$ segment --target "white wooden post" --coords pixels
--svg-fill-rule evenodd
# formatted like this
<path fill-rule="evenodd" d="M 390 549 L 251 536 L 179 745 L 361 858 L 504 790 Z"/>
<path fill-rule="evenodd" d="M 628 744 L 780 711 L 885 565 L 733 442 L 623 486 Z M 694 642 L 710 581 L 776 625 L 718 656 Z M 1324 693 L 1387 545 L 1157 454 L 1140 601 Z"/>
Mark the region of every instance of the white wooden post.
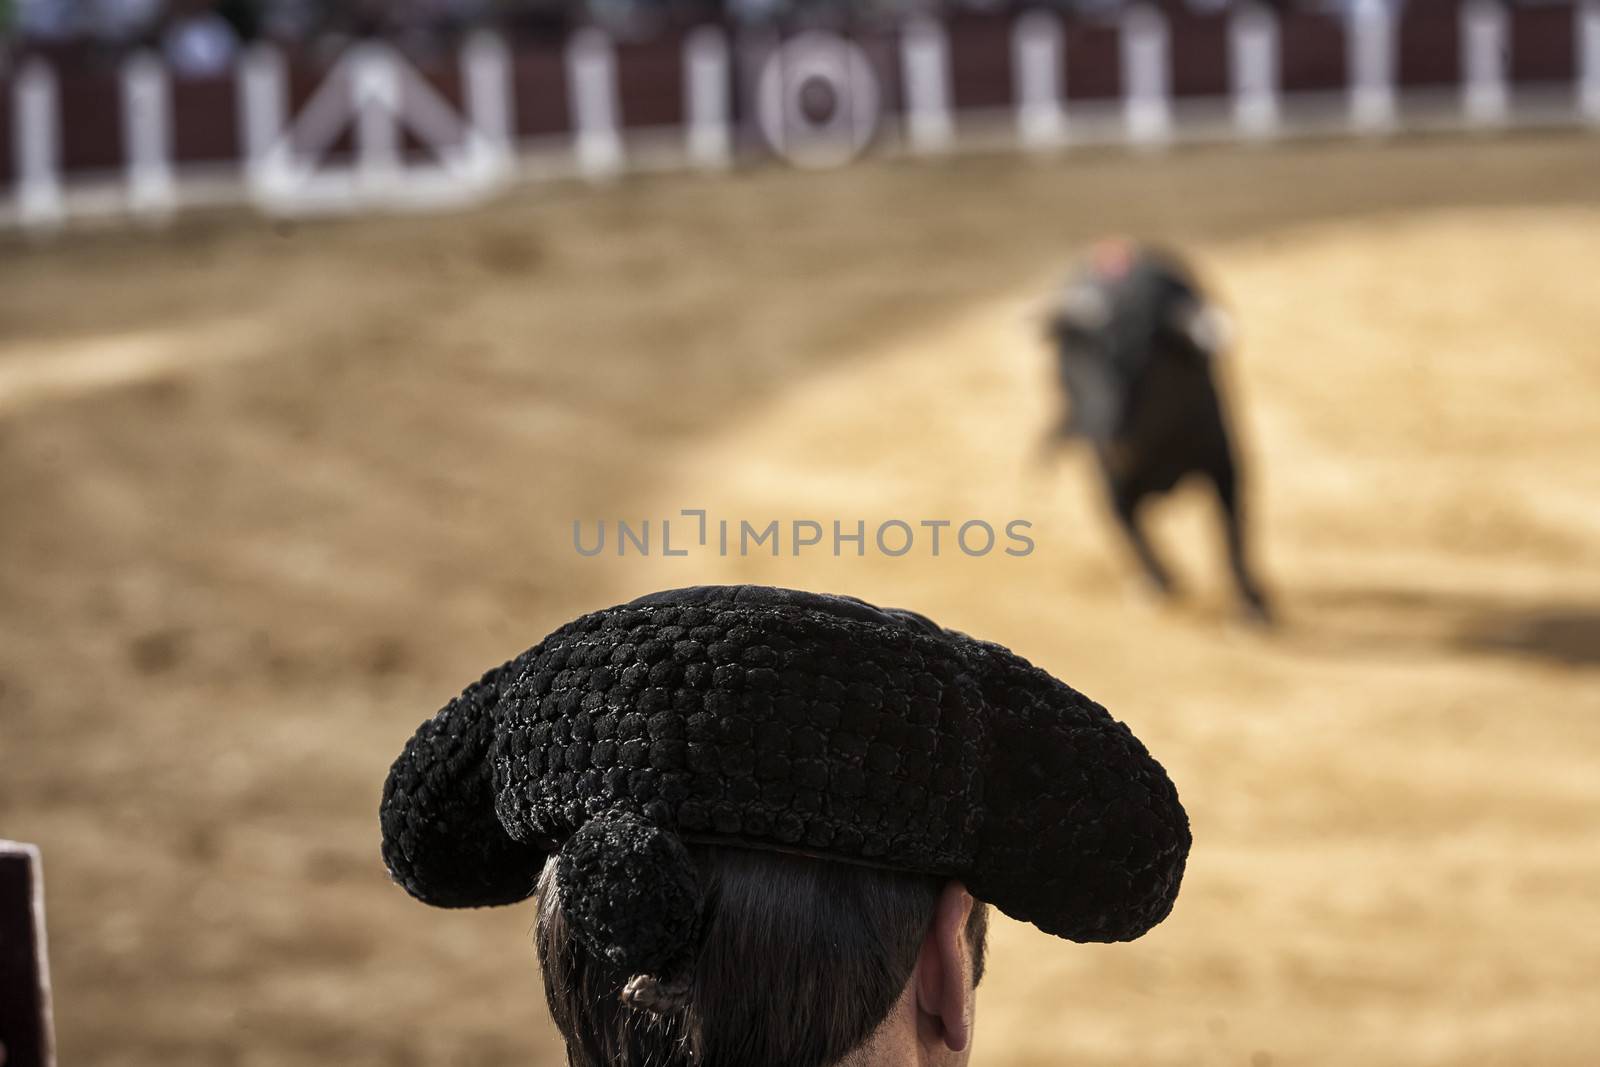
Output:
<path fill-rule="evenodd" d="M 1229 63 L 1235 125 L 1244 135 L 1252 137 L 1269 136 L 1277 130 L 1280 122 L 1279 79 L 1280 64 L 1278 22 L 1274 11 L 1264 4 L 1249 2 L 1234 7 L 1229 22 Z"/>
<path fill-rule="evenodd" d="M 504 39 L 492 31 L 482 30 L 471 34 L 463 46 L 460 61 L 464 76 L 464 99 L 466 115 L 470 125 L 471 147 L 468 155 L 485 171 L 498 173 L 510 169 L 514 155 L 514 132 L 510 53 Z"/>
<path fill-rule="evenodd" d="M 1060 19 L 1050 12 L 1036 10 L 1025 13 L 1018 18 L 1013 29 L 1012 56 L 1018 136 L 1024 148 L 1033 150 L 1051 148 L 1064 142 L 1067 135 L 1067 117 L 1063 101 L 1063 32 Z"/>
<path fill-rule="evenodd" d="M 1509 20 L 1505 8 L 1496 0 L 1471 0 L 1460 8 L 1463 82 L 1461 87 L 1463 108 L 1469 122 L 1479 125 L 1494 125 L 1505 122 L 1509 111 L 1509 92 L 1504 58 L 1508 47 Z"/>
<path fill-rule="evenodd" d="M 1171 135 L 1171 111 L 1167 21 L 1156 8 L 1142 3 L 1129 8 L 1121 21 L 1119 37 L 1123 85 L 1125 130 L 1130 140 L 1137 144 L 1152 145 L 1165 142 Z"/>
<path fill-rule="evenodd" d="M 732 134 L 730 120 L 730 64 L 728 43 L 724 33 L 719 27 L 707 25 L 696 29 L 685 39 L 685 92 L 687 121 L 686 150 L 692 166 L 706 169 L 725 169 L 732 162 Z"/>
<path fill-rule="evenodd" d="M 355 116 L 356 181 L 363 193 L 380 197 L 398 188 L 402 178 L 401 133 L 398 118 L 401 105 L 401 81 L 397 58 L 389 46 L 377 43 L 363 43 L 351 57 L 350 104 Z"/>
<path fill-rule="evenodd" d="M 1580 107 L 1586 119 L 1592 123 L 1600 123 L 1600 0 L 1587 0 L 1574 12 L 1577 23 L 1576 44 L 1578 51 L 1578 98 Z"/>
<path fill-rule="evenodd" d="M 45 61 L 32 57 L 21 67 L 13 87 L 13 126 L 18 218 L 24 227 L 44 229 L 58 225 L 63 217 L 59 152 L 59 94 L 55 72 Z"/>
<path fill-rule="evenodd" d="M 242 58 L 236 86 L 242 161 L 249 184 L 259 190 L 272 185 L 275 162 L 271 157 L 273 146 L 285 127 L 286 71 L 282 53 L 276 46 L 262 42 L 250 46 Z"/>
<path fill-rule="evenodd" d="M 1355 128 L 1368 132 L 1383 132 L 1393 127 L 1397 115 L 1394 82 L 1395 46 L 1395 22 L 1388 0 L 1353 0 L 1348 15 L 1350 117 Z"/>
<path fill-rule="evenodd" d="M 919 153 L 936 153 L 948 150 L 955 138 L 950 106 L 949 67 L 949 44 L 943 25 L 928 15 L 913 17 L 905 26 L 901 38 L 907 132 L 912 151 Z"/>
<path fill-rule="evenodd" d="M 571 38 L 566 51 L 567 74 L 574 129 L 574 151 L 579 172 L 595 179 L 616 173 L 623 166 L 624 152 L 619 127 L 614 48 L 605 31 L 591 27 L 579 31 Z"/>
<path fill-rule="evenodd" d="M 129 208 L 136 214 L 159 218 L 169 215 L 176 205 L 176 192 L 172 161 L 172 103 L 168 73 L 162 60 L 152 53 L 140 52 L 129 57 L 121 67 L 122 127 Z"/>

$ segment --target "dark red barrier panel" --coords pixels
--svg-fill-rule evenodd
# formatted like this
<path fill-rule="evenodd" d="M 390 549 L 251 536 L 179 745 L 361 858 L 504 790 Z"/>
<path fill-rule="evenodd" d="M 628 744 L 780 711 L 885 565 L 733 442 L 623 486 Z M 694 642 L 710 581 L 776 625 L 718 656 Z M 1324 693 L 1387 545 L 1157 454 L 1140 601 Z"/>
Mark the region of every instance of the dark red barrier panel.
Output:
<path fill-rule="evenodd" d="M 1122 89 L 1119 28 L 1115 24 L 1081 21 L 1068 21 L 1065 33 L 1066 74 L 1065 95 L 1069 101 L 1098 100 L 1121 97 Z"/>
<path fill-rule="evenodd" d="M 283 117 L 292 135 L 299 116 L 328 83 L 328 76 L 338 67 L 339 57 L 330 62 L 316 62 L 304 57 L 289 57 L 287 61 L 287 89 Z M 290 136 L 296 155 L 308 155 L 323 161 L 339 165 L 349 165 L 354 157 L 354 132 L 353 115 L 349 115 L 332 142 L 324 146 L 306 144 L 302 136 Z M 345 94 L 345 100 L 349 99 L 348 90 L 341 88 L 331 89 Z"/>
<path fill-rule="evenodd" d="M 61 78 L 59 87 L 60 165 L 64 172 L 120 169 L 125 164 L 121 123 L 122 108 L 119 77 L 109 72 L 85 72 L 68 78 Z"/>
<path fill-rule="evenodd" d="M 466 124 L 471 121 L 466 109 L 463 72 L 457 56 L 453 51 L 440 56 L 423 60 L 411 59 L 423 81 L 451 111 L 462 118 L 462 127 L 456 136 L 450 137 L 436 147 L 453 149 L 464 147 Z M 409 162 L 436 161 L 438 154 L 435 147 L 422 141 L 414 131 L 407 127 L 403 131 L 403 152 Z"/>
<path fill-rule="evenodd" d="M 1461 6 L 1451 0 L 1414 0 L 1404 7 L 1398 20 L 1397 83 L 1402 88 L 1456 86 L 1464 75 L 1461 66 L 1462 37 L 1461 28 Z"/>
<path fill-rule="evenodd" d="M 1579 30 L 1576 5 L 1538 6 L 1513 5 L 1510 9 L 1509 25 L 1510 51 L 1509 78 L 1514 83 L 1572 82 L 1578 75 L 1576 58 Z"/>
<path fill-rule="evenodd" d="M 871 67 L 878 76 L 881 94 L 880 101 L 882 111 L 886 115 L 897 114 L 904 110 L 904 74 L 899 34 L 893 31 L 867 30 L 854 35 L 853 40 L 866 56 Z"/>
<path fill-rule="evenodd" d="M 572 128 L 563 53 L 559 47 L 532 45 L 517 49 L 513 54 L 513 112 L 517 137 L 535 137 L 566 133 Z"/>
<path fill-rule="evenodd" d="M 620 124 L 625 128 L 673 127 L 687 122 L 684 50 L 684 37 L 674 33 L 641 43 L 624 43 L 616 45 L 617 78 Z"/>
<path fill-rule="evenodd" d="M 1180 8 L 1169 12 L 1169 48 L 1172 92 L 1175 97 L 1207 97 L 1227 95 L 1231 91 L 1229 41 L 1229 18 L 1221 15 L 1197 15 Z"/>
<path fill-rule="evenodd" d="M 1284 93 L 1342 90 L 1347 86 L 1347 40 L 1343 19 L 1332 15 L 1295 11 L 1282 13 L 1280 24 L 1281 89 Z"/>
<path fill-rule="evenodd" d="M 977 15 L 957 15 L 946 22 L 945 27 L 949 42 L 951 105 L 954 112 L 1014 107 L 1014 77 L 1012 69 L 1012 44 L 1013 24 L 1010 19 Z"/>
<path fill-rule="evenodd" d="M 230 75 L 217 77 L 195 78 L 174 78 L 171 83 L 172 115 L 172 146 L 175 160 L 178 164 L 238 160 L 243 154 L 242 140 L 238 122 L 238 103 L 235 78 Z"/>

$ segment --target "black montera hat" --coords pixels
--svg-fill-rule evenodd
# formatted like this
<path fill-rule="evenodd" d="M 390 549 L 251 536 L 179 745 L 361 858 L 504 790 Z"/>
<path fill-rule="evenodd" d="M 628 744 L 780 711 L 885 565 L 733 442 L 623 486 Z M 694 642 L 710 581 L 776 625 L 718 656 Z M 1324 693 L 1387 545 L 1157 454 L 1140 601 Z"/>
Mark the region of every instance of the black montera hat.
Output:
<path fill-rule="evenodd" d="M 941 628 L 913 612 L 878 608 L 855 599 L 764 587 L 740 586 L 669 590 L 579 618 L 475 683 L 419 728 L 390 770 L 380 807 L 384 858 L 394 879 L 419 900 L 446 908 L 506 904 L 530 897 L 547 856 L 554 854 L 563 910 L 583 943 L 627 974 L 674 974 L 692 958 L 700 922 L 699 882 L 686 842 L 768 849 L 959 879 L 980 899 L 1051 934 L 1078 941 L 1121 941 L 1138 937 L 1167 916 L 1175 901 L 1191 840 L 1186 815 L 1170 779 L 1128 728 L 1086 697 L 1002 647 Z"/>

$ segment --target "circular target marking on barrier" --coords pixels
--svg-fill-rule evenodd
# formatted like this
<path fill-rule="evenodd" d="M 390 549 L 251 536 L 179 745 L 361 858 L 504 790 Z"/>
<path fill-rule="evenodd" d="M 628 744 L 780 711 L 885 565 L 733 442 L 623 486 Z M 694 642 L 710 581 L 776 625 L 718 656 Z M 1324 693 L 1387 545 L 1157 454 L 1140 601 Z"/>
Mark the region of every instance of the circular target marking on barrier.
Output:
<path fill-rule="evenodd" d="M 874 137 L 880 116 L 881 90 L 878 77 L 860 46 L 833 34 L 812 31 L 790 38 L 768 56 L 760 72 L 757 89 L 757 118 L 765 139 L 779 155 L 798 166 L 816 168 L 838 166 L 857 158 Z"/>

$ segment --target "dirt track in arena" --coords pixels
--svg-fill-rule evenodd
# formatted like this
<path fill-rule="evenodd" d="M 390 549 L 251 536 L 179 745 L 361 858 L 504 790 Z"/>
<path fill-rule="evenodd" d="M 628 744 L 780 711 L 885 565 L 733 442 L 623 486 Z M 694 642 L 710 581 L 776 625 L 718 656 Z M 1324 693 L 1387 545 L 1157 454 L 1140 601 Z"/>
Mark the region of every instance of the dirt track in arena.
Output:
<path fill-rule="evenodd" d="M 413 727 L 466 682 L 573 614 L 659 585 L 750 579 L 852 592 L 1009 643 L 1129 720 L 1178 781 L 1195 824 L 1196 852 L 1174 917 L 1134 946 L 1069 947 L 1005 921 L 981 999 L 976 1064 L 1577 1064 L 1591 1062 L 1600 1008 L 1600 818 L 1600 423 L 1593 252 L 1600 243 L 1600 142 L 1558 138 L 1192 153 L 1161 159 L 986 160 L 529 190 L 475 216 L 280 227 L 228 218 L 158 235 L 85 235 L 0 256 L 0 833 L 44 846 L 63 1064 L 558 1063 L 527 938 L 530 909 L 432 913 L 387 884 L 376 858 L 375 800 L 385 768 Z M 1189 247 L 1236 314 L 1242 341 L 1227 367 L 1251 457 L 1261 561 L 1285 620 L 1271 636 L 1232 625 L 1203 501 L 1175 499 L 1158 530 L 1191 592 L 1171 610 L 1136 597 L 1080 456 L 1044 472 L 1031 452 L 1052 403 L 1030 316 L 1074 243 L 1109 229 L 1156 235 Z M 730 519 L 1027 518 L 1038 545 L 1032 556 L 576 558 L 571 520 L 664 518 L 688 506 Z"/>

